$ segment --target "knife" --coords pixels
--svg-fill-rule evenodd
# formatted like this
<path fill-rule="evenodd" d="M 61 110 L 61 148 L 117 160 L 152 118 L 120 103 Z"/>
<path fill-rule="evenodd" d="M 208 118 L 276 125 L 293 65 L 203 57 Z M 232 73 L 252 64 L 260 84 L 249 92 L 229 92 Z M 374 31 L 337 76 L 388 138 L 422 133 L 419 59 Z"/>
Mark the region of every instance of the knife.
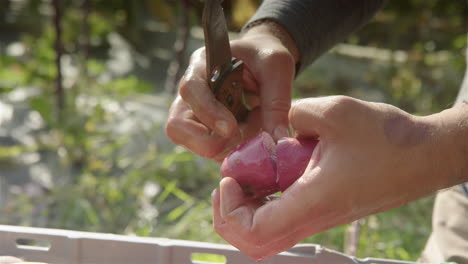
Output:
<path fill-rule="evenodd" d="M 242 77 L 244 65 L 243 61 L 236 58 L 232 57 L 231 52 L 227 27 L 223 9 L 221 5 L 222 0 L 205 0 L 202 21 L 203 26 L 206 52 L 206 65 L 208 84 L 216 99 L 222 103 L 236 118 L 239 121 L 244 121 L 250 109 L 245 99 L 244 92 L 245 86 Z"/>

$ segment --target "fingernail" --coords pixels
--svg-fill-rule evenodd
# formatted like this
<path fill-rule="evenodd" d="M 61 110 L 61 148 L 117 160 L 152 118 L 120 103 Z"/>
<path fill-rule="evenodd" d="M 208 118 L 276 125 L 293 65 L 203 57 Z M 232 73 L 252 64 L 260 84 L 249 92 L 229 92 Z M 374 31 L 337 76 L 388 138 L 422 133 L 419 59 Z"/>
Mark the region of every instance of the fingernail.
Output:
<path fill-rule="evenodd" d="M 274 129 L 273 136 L 275 140 L 279 140 L 281 138 L 290 136 L 289 135 L 289 131 L 286 127 L 280 126 Z"/>
<path fill-rule="evenodd" d="M 214 199 L 217 194 L 217 189 L 214 189 L 211 194 L 212 199 Z"/>
<path fill-rule="evenodd" d="M 229 132 L 229 125 L 227 121 L 221 120 L 217 120 L 215 124 L 216 129 L 220 134 L 221 132 L 221 136 L 228 136 Z"/>

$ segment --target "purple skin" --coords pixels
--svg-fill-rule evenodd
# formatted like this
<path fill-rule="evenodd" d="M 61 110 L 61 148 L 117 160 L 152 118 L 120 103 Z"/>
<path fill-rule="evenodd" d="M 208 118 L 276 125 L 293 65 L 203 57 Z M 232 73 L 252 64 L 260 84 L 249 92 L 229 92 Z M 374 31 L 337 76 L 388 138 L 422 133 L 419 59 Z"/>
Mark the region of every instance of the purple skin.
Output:
<path fill-rule="evenodd" d="M 238 182 L 243 189 L 245 194 L 256 198 L 264 197 L 279 191 L 277 183 L 275 155 L 275 143 L 271 136 L 266 132 L 262 132 L 260 135 L 253 138 L 247 142 L 241 145 L 233 151 L 225 158 L 221 167 L 221 177 L 232 177 Z"/>
<path fill-rule="evenodd" d="M 278 142 L 276 149 L 276 156 L 277 176 L 279 189 L 283 192 L 290 186 L 300 177 L 301 177 L 307 167 L 313 152 L 318 142 L 317 140 L 313 139 L 282 138 Z"/>

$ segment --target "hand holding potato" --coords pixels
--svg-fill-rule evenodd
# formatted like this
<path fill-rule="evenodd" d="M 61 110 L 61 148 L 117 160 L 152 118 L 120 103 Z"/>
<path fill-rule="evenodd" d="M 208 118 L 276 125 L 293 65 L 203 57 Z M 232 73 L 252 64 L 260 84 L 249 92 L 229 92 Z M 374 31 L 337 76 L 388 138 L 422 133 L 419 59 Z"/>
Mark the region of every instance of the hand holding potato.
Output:
<path fill-rule="evenodd" d="M 335 226 L 347 223 L 365 216 L 393 208 L 438 190 L 467 181 L 466 152 L 467 144 L 458 144 L 466 141 L 467 131 L 465 126 L 468 115 L 468 106 L 457 107 L 437 114 L 425 117 L 414 116 L 387 104 L 367 102 L 343 96 L 303 99 L 293 106 L 289 114 L 289 119 L 298 136 L 319 137 L 319 142 L 303 175 L 278 198 L 271 200 L 254 200 L 246 196 L 238 182 L 232 178 L 224 178 L 220 184 L 220 188 L 213 193 L 213 221 L 216 231 L 226 240 L 252 259 L 259 260 L 274 255 L 291 247 L 301 240 Z"/>

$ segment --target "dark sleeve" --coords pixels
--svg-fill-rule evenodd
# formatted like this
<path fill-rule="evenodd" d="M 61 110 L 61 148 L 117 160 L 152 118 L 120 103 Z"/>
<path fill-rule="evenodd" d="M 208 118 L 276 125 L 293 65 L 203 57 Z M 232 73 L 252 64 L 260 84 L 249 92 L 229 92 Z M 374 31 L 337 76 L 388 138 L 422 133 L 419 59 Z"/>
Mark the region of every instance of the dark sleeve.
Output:
<path fill-rule="evenodd" d="M 298 49 L 301 56 L 300 69 L 303 69 L 338 42 L 343 40 L 351 33 L 364 24 L 373 17 L 376 12 L 384 6 L 387 0 L 264 0 L 254 16 L 250 20 L 245 27 L 247 27 L 260 20 L 267 19 L 273 20 L 284 26 L 292 36 L 296 43 Z"/>

